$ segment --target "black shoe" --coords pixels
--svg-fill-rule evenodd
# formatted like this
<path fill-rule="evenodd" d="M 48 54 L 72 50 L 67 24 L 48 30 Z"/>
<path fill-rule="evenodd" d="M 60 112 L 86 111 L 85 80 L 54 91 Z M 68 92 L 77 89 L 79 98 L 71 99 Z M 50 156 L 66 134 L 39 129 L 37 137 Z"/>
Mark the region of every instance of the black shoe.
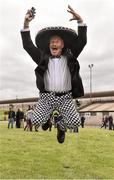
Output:
<path fill-rule="evenodd" d="M 57 124 L 57 139 L 59 143 L 63 143 L 65 139 L 65 131 L 62 131 L 59 126 L 59 124 Z"/>
<path fill-rule="evenodd" d="M 47 130 L 51 125 L 52 127 L 52 123 L 50 122 L 50 118 L 46 123 L 42 125 L 42 129 L 45 130 Z"/>

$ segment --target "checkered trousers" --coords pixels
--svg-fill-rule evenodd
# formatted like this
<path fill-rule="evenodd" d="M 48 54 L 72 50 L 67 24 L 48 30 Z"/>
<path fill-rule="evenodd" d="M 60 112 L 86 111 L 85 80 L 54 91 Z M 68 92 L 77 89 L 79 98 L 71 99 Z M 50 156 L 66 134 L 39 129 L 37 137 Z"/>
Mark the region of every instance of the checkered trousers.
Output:
<path fill-rule="evenodd" d="M 35 109 L 34 108 L 32 123 L 34 125 L 40 125 L 46 123 L 50 116 L 50 115 L 55 109 L 59 111 L 63 118 L 60 122 L 57 122 L 60 124 L 61 130 L 66 130 L 66 128 L 72 129 L 70 128 L 78 127 L 80 124 L 80 119 L 79 114 L 76 110 L 74 103 L 73 104 L 71 93 L 68 93 L 64 95 L 60 96 L 56 96 L 55 93 L 51 92 L 52 93 L 41 93 L 40 96 L 38 103 Z"/>

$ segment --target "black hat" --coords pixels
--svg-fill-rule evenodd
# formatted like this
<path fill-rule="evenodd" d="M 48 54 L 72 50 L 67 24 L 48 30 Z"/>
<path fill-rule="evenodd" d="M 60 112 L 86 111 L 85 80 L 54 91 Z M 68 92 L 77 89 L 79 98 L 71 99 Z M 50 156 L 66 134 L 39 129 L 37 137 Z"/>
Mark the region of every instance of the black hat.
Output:
<path fill-rule="evenodd" d="M 76 43 L 77 37 L 77 36 L 76 32 L 72 29 L 64 27 L 58 26 L 56 27 L 48 27 L 41 30 L 37 33 L 35 40 L 37 47 L 38 47 L 44 51 L 48 50 L 49 48 L 49 41 L 52 36 L 56 35 L 62 38 L 64 42 L 64 46 L 69 49 L 72 49 L 73 43 Z"/>

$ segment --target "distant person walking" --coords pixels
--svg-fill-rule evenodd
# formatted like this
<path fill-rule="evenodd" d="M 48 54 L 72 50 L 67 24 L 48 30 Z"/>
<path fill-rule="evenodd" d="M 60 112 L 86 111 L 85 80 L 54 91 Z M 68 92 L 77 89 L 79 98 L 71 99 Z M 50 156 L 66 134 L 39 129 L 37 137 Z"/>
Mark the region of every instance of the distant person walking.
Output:
<path fill-rule="evenodd" d="M 83 115 L 81 118 L 81 127 L 84 128 L 85 121 L 85 117 Z"/>
<path fill-rule="evenodd" d="M 16 128 L 20 128 L 21 125 L 22 113 L 20 109 L 18 109 L 18 111 L 16 113 Z"/>
<path fill-rule="evenodd" d="M 13 109 L 13 105 L 10 105 L 8 113 L 8 129 L 10 128 L 10 124 L 12 129 L 13 127 L 13 126 L 15 118 L 15 111 Z"/>
<path fill-rule="evenodd" d="M 26 126 L 25 124 L 24 131 L 27 130 L 25 129 L 32 131 L 32 124 L 31 120 L 33 117 L 33 109 L 29 106 L 27 111 L 26 114 L 26 118 L 25 116 L 26 122 Z"/>
<path fill-rule="evenodd" d="M 108 125 L 108 119 L 109 121 L 108 116 L 104 117 L 103 116 L 101 128 L 105 127 L 104 128 L 106 129 Z"/>
<path fill-rule="evenodd" d="M 113 118 L 111 114 L 108 119 L 109 121 L 109 130 L 113 130 L 113 126 L 114 126 L 113 122 Z"/>
<path fill-rule="evenodd" d="M 20 127 L 23 128 L 24 126 L 24 113 L 22 109 L 20 108 L 21 113 L 20 116 Z"/>

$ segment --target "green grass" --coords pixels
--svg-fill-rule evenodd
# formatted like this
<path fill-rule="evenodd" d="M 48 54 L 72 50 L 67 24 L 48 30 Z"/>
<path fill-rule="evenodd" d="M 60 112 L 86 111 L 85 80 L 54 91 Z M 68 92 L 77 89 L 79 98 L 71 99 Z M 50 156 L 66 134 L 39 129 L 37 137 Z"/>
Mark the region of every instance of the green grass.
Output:
<path fill-rule="evenodd" d="M 47 131 L 45 132 L 40 129 L 39 132 L 24 132 L 23 129 L 7 129 L 7 124 L 0 122 L 0 163 L 1 161 L 0 168 L 0 178 L 3 179 L 113 179 L 114 177 L 114 131 L 105 130 L 101 129 L 93 128 L 89 128 L 79 129 L 79 133 L 77 136 L 76 134 L 67 132 L 65 141 L 63 144 L 59 144 L 56 139 L 56 129 L 53 128 L 51 132 Z"/>

